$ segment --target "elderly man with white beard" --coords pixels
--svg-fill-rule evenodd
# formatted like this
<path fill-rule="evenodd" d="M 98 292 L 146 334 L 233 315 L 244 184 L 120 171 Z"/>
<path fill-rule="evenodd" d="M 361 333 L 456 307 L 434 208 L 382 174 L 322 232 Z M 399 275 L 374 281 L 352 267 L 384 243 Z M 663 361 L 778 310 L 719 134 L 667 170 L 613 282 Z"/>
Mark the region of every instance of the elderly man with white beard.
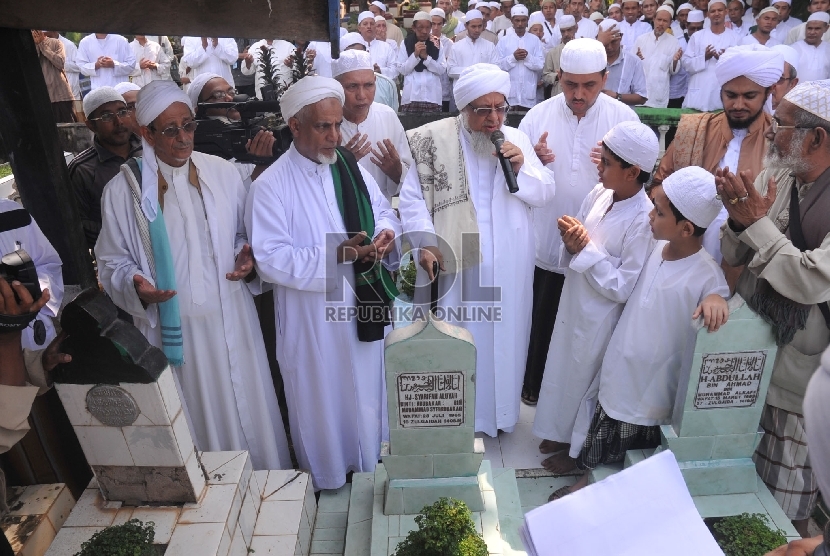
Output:
<path fill-rule="evenodd" d="M 189 97 L 171 81 L 157 80 L 147 85 L 137 94 L 136 117 L 142 132 L 143 159 L 128 161 L 103 190 L 102 208 L 103 224 L 95 248 L 100 282 L 115 304 L 132 315 L 135 324 L 151 343 L 162 348 L 172 367 L 193 436 L 199 451 L 249 451 L 255 469 L 291 468 L 291 461 L 260 329 L 251 293 L 259 293 L 261 285 L 253 271 L 253 260 L 243 224 L 245 189 L 234 166 L 221 158 L 192 151 L 196 124 Z"/>
<path fill-rule="evenodd" d="M 454 97 L 460 112 L 459 117 L 440 120 L 407 132 L 416 166 L 410 169 L 401 191 L 400 208 L 404 229 L 419 256 L 418 285 L 433 279 L 433 264 L 437 262 L 442 272 L 438 278 L 441 308 L 447 320 L 471 331 L 477 347 L 475 429 L 495 437 L 500 429 L 511 433 L 517 421 L 530 326 L 535 243 L 530 208 L 544 206 L 554 195 L 553 174 L 543 167 L 525 133 L 503 125 L 510 85 L 510 75 L 493 64 L 474 64 L 463 71 L 454 86 Z M 510 162 L 519 189 L 511 194 L 490 138 L 499 130 L 506 138 L 499 153 Z M 416 289 L 416 302 L 427 301 L 419 297 L 427 288 Z"/>
<path fill-rule="evenodd" d="M 293 135 L 292 147 L 253 183 L 248 199 L 245 218 L 258 271 L 263 280 L 275 284 L 275 310 L 277 317 L 277 357 L 285 384 L 293 445 L 301 468 L 310 469 L 315 489 L 335 489 L 345 484 L 347 472 L 372 472 L 379 458 L 381 440 L 388 435 L 383 367 L 383 339 L 389 323 L 389 303 L 397 293 L 388 271 L 399 267 L 397 240 L 401 230 L 399 220 L 369 172 L 362 168 L 348 150 L 338 147 L 345 95 L 341 83 L 331 78 L 307 76 L 293 84 L 281 98 L 282 113 Z"/>

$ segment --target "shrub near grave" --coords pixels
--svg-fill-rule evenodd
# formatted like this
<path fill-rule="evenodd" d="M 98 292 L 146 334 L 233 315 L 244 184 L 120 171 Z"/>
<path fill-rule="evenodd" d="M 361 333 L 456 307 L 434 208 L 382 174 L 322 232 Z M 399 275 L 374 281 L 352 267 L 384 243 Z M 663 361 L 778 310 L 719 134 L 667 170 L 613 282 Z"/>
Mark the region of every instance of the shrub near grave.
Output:
<path fill-rule="evenodd" d="M 153 522 L 142 523 L 139 519 L 132 519 L 121 525 L 108 527 L 92 536 L 89 541 L 84 542 L 80 551 L 74 556 L 154 556 L 156 552 L 153 543 L 155 533 Z"/>
<path fill-rule="evenodd" d="M 752 514 L 744 513 L 739 515 L 720 518 L 713 526 L 715 539 L 723 550 L 726 556 L 762 556 L 774 549 L 787 543 L 786 537 L 780 529 L 773 530 L 769 527 L 767 517 L 762 514 Z"/>
<path fill-rule="evenodd" d="M 394 556 L 487 556 L 488 552 L 486 544 L 475 528 L 470 511 L 464 501 L 448 498 L 442 498 L 430 506 L 425 506 L 415 520 L 419 529 L 411 531 L 398 546 Z"/>

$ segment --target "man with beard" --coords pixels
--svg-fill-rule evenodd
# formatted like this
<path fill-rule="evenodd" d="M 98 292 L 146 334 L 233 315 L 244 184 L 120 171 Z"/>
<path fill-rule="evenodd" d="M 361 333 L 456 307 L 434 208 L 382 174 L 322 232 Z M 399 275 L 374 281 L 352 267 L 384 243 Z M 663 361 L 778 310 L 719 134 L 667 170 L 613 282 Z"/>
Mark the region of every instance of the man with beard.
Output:
<path fill-rule="evenodd" d="M 442 272 L 438 278 L 440 306 L 445 309 L 448 321 L 468 329 L 473 335 L 477 347 L 475 429 L 495 438 L 500 430 L 511 432 L 518 421 L 520 395 L 530 325 L 534 252 L 534 238 L 530 207 L 543 207 L 554 195 L 553 175 L 542 166 L 529 139 L 523 132 L 503 125 L 511 86 L 508 73 L 491 64 L 475 64 L 465 70 L 454 85 L 454 96 L 461 115 L 428 124 L 407 132 L 416 166 L 410 169 L 401 191 L 400 210 L 404 229 L 418 254 L 420 264 L 417 285 L 433 280 L 433 264 L 437 262 Z M 519 191 L 510 193 L 490 136 L 499 129 L 506 138 L 499 152 L 511 163 Z M 428 287 L 416 291 L 416 303 L 428 301 L 419 297 Z"/>
<path fill-rule="evenodd" d="M 736 174 L 718 170 L 718 191 L 730 218 L 722 229 L 721 243 L 725 262 L 734 265 L 746 265 L 737 283 L 737 291 L 752 309 L 773 326 L 778 348 L 761 423 L 765 433 L 756 451 L 756 469 L 801 536 L 807 536 L 807 522 L 815 506 L 818 488 L 811 467 L 804 429 L 804 394 L 809 380 L 818 367 L 822 352 L 830 342 L 830 309 L 827 304 L 830 294 L 830 167 L 830 112 L 827 101 L 830 90 L 826 82 L 801 83 L 787 94 L 777 109 L 767 137 L 771 142 L 763 170 L 758 176 L 748 169 Z"/>
<path fill-rule="evenodd" d="M 699 166 L 712 173 L 720 168 L 749 170 L 755 175 L 762 170 L 766 141 L 765 136 L 771 125 L 771 117 L 762 110 L 772 87 L 782 76 L 784 61 L 780 53 L 759 45 L 733 47 L 723 54 L 716 67 L 716 77 L 724 110 L 718 113 L 682 114 L 674 140 L 665 153 L 655 174 L 654 184 L 659 184 L 674 171 L 687 166 Z M 708 228 L 704 240 L 704 246 L 717 262 L 721 261 L 718 240 L 718 228 L 725 217 L 724 213 Z"/>
<path fill-rule="evenodd" d="M 800 57 L 797 51 L 788 45 L 777 45 L 771 48 L 781 53 L 785 61 L 784 71 L 781 77 L 777 83 L 773 85 L 770 100 L 766 107 L 768 113 L 773 114 L 783 99 L 786 94 L 799 84 L 798 69 L 800 61 Z"/>
<path fill-rule="evenodd" d="M 134 113 L 130 111 L 123 96 L 113 87 L 99 87 L 85 96 L 83 101 L 84 113 L 86 117 L 85 125 L 93 132 L 93 145 L 76 156 L 68 166 L 70 186 L 76 198 L 82 224 L 89 249 L 93 249 L 101 229 L 101 199 L 105 185 L 118 173 L 121 166 L 130 158 L 141 154 L 141 139 L 130 130 L 134 122 Z"/>
<path fill-rule="evenodd" d="M 670 76 L 680 68 L 679 61 L 683 53 L 676 38 L 666 31 L 670 26 L 672 18 L 672 9 L 667 6 L 661 6 L 657 11 L 654 17 L 654 31 L 639 37 L 635 43 L 635 52 L 643 61 L 643 69 L 645 74 L 647 89 L 647 97 L 646 106 L 661 108 L 666 108 L 669 100 L 670 86 Z"/>

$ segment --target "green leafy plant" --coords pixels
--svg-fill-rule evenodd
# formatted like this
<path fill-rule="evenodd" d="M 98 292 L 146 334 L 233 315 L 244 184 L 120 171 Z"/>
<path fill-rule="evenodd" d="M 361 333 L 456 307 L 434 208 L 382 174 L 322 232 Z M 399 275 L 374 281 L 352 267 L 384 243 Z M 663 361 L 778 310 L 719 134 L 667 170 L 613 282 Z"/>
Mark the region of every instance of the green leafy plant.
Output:
<path fill-rule="evenodd" d="M 400 291 L 411 299 L 414 297 L 417 268 L 413 258 L 407 266 L 401 270 Z"/>
<path fill-rule="evenodd" d="M 488 552 L 486 544 L 475 528 L 470 510 L 463 501 L 444 497 L 430 506 L 425 506 L 415 520 L 419 529 L 411 531 L 398 546 L 394 556 L 487 556 Z"/>
<path fill-rule="evenodd" d="M 740 515 L 726 517 L 714 524 L 716 540 L 727 556 L 761 556 L 787 542 L 784 531 L 770 528 L 768 518 L 763 514 L 752 514 L 744 513 Z"/>
<path fill-rule="evenodd" d="M 156 554 L 153 543 L 155 533 L 153 522 L 144 523 L 137 519 L 132 519 L 121 525 L 108 527 L 92 536 L 89 540 L 83 543 L 80 551 L 74 556 L 152 556 Z"/>

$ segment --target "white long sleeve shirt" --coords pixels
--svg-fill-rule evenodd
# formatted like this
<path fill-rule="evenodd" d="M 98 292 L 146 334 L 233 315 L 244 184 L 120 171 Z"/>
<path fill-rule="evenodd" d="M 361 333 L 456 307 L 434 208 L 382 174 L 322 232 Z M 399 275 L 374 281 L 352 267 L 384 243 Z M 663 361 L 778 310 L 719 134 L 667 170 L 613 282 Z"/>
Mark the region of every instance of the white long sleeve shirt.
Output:
<path fill-rule="evenodd" d="M 807 44 L 805 40 L 801 40 L 790 45 L 799 53 L 798 72 L 799 82 L 804 82 L 820 80 L 824 80 L 830 78 L 830 43 L 821 41 L 818 46 L 812 46 Z"/>
<path fill-rule="evenodd" d="M 80 81 L 81 68 L 76 64 L 77 51 L 77 47 L 72 41 L 59 34 L 59 39 L 64 46 L 65 54 L 64 72 L 66 76 L 75 100 L 81 100 Z"/>
<path fill-rule="evenodd" d="M 135 69 L 132 74 L 132 82 L 138 86 L 142 87 L 155 80 L 164 80 L 163 76 L 169 72 L 171 62 L 158 43 L 147 39 L 142 47 L 136 38 L 130 43 L 136 62 Z M 158 64 L 155 69 L 149 68 L 141 70 L 140 65 L 142 58 Z"/>
<path fill-rule="evenodd" d="M 414 53 L 408 56 L 406 47 L 403 43 L 398 51 L 397 63 L 398 69 L 404 80 L 403 90 L 401 96 L 401 106 L 414 102 L 427 102 L 441 106 L 443 99 L 443 92 L 441 78 L 447 71 L 446 51 L 440 47 L 437 61 L 428 55 L 423 62 L 426 69 L 422 71 L 414 71 L 421 59 Z"/>
<path fill-rule="evenodd" d="M 136 62 L 132 49 L 126 39 L 122 35 L 108 34 L 104 39 L 98 39 L 94 33 L 85 37 L 80 41 L 76 58 L 76 62 L 82 73 L 90 77 L 92 90 L 104 86 L 112 86 L 129 80 L 129 76 L 134 70 Z M 107 56 L 113 59 L 114 68 L 101 67 L 96 70 L 95 66 L 97 61 L 100 56 Z"/>
<path fill-rule="evenodd" d="M 395 50 L 386 42 L 375 39 L 369 44 L 369 51 L 373 64 L 377 64 L 381 70 L 380 73 L 394 80 L 399 74 L 397 64 L 398 62 Z"/>
<path fill-rule="evenodd" d="M 689 43 L 681 60 L 684 68 L 690 76 L 688 91 L 682 107 L 696 109 L 702 111 L 712 111 L 724 108 L 720 98 L 720 90 L 715 73 L 715 69 L 718 59 L 713 56 L 709 60 L 705 59 L 706 48 L 710 45 L 720 52 L 728 48 L 737 45 L 740 38 L 728 28 L 718 35 L 707 29 L 702 29 L 691 36 Z"/>
<path fill-rule="evenodd" d="M 218 38 L 216 47 L 213 43 L 213 38 L 208 36 L 207 47 L 202 47 L 202 37 L 182 37 L 183 54 L 180 65 L 190 68 L 189 76 L 192 81 L 202 73 L 215 73 L 223 77 L 233 88 L 234 84 L 231 67 L 238 59 L 238 48 L 236 42 L 233 38 Z"/>
<path fill-rule="evenodd" d="M 577 23 L 578 28 L 574 38 L 591 38 L 596 39 L 599 29 L 598 25 L 593 21 L 587 18 L 583 17 Z"/>
<path fill-rule="evenodd" d="M 264 76 L 260 69 L 260 65 L 263 53 L 263 48 L 269 48 L 271 52 L 271 62 L 273 67 L 277 69 L 278 79 L 286 83 L 290 82 L 292 69 L 284 64 L 284 60 L 293 54 L 295 50 L 294 45 L 287 41 L 283 40 L 273 40 L 269 47 L 267 40 L 263 39 L 252 44 L 249 48 L 249 52 L 253 58 L 250 68 L 244 60 L 241 63 L 241 72 L 245 75 L 255 75 L 255 89 L 257 98 L 262 99 L 261 89 L 265 82 Z"/>
<path fill-rule="evenodd" d="M 679 48 L 678 40 L 668 33 L 663 33 L 658 39 L 653 32 L 639 36 L 632 50 L 636 53 L 638 49 L 643 56 L 643 69 L 645 74 L 647 89 L 647 100 L 645 106 L 660 108 L 666 108 L 669 100 L 670 82 L 670 76 L 680 68 L 680 61 L 674 66 L 673 58 Z"/>
<path fill-rule="evenodd" d="M 552 23 L 546 20 L 542 22 L 543 32 L 543 50 L 546 52 L 561 43 L 561 30 L 557 22 Z"/>
<path fill-rule="evenodd" d="M 500 39 L 497 48 L 499 59 L 499 67 L 509 73 L 511 85 L 508 101 L 511 106 L 521 106 L 529 108 L 536 105 L 536 94 L 537 84 L 541 77 L 541 71 L 544 64 L 544 51 L 541 41 L 534 35 L 527 32 L 520 37 L 515 33 L 508 33 Z M 528 53 L 525 59 L 517 60 L 513 53 L 518 49 L 525 49 Z"/>
<path fill-rule="evenodd" d="M 450 78 L 454 80 L 458 78 L 465 68 L 477 63 L 489 63 L 497 65 L 499 60 L 496 46 L 491 42 L 480 37 L 474 42 L 468 36 L 454 44 L 448 59 L 448 74 Z"/>
<path fill-rule="evenodd" d="M 635 43 L 640 36 L 653 32 L 651 26 L 647 23 L 637 19 L 633 24 L 629 24 L 624 18 L 623 21 L 617 23 L 617 30 L 622 33 L 621 46 L 624 50 L 636 52 Z"/>

